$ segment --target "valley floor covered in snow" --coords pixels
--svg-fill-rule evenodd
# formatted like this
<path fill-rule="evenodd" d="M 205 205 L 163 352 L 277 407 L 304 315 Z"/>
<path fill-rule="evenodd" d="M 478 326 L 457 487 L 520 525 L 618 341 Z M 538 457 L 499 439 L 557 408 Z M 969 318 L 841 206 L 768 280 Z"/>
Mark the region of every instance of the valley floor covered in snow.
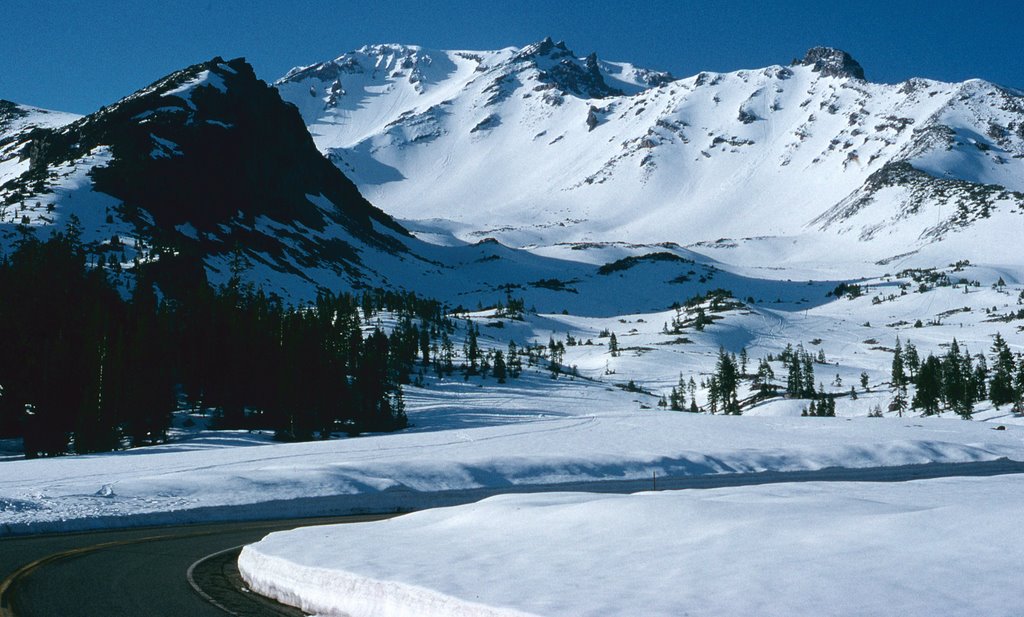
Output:
<path fill-rule="evenodd" d="M 939 462 L 987 461 L 1002 458 L 1024 461 L 1024 429 L 1015 424 L 997 432 L 993 424 L 948 418 L 830 418 L 723 416 L 636 409 L 635 394 L 581 379 L 557 381 L 526 373 L 519 381 L 483 388 L 472 382 L 443 383 L 430 389 L 408 389 L 409 416 L 415 428 L 401 433 L 293 444 L 273 443 L 267 435 L 238 432 L 203 431 L 171 444 L 108 454 L 4 462 L 0 485 L 0 535 L 151 524 L 406 510 L 471 501 L 511 490 L 601 490 L 601 482 L 637 481 L 613 490 L 646 490 L 654 477 L 663 478 L 751 472 L 816 470 L 828 467 L 863 468 Z M 793 401 L 779 400 L 773 407 L 798 413 Z"/>
<path fill-rule="evenodd" d="M 1017 354 L 1024 343 L 1017 315 L 1024 297 L 1017 268 L 973 266 L 962 273 L 953 268 L 863 280 L 864 293 L 853 298 L 826 296 L 832 283 L 779 282 L 777 300 L 722 269 L 713 284 L 728 283 L 736 298 L 754 297 L 717 312 L 703 303 L 712 319 L 701 329 L 692 325 L 694 307 L 612 315 L 526 312 L 516 319 L 490 308 L 458 315 L 452 339 L 459 348 L 472 321 L 485 351 L 567 342 L 556 379 L 545 356 L 505 383 L 478 374 L 440 378 L 428 367 L 403 389 L 410 427 L 402 432 L 301 443 L 276 443 L 269 432 L 207 430 L 207 416 L 181 416 L 170 443 L 115 453 L 13 461 L 17 443 L 0 445 L 0 536 L 123 526 L 376 512 L 417 512 L 384 522 L 275 535 L 245 552 L 240 565 L 254 589 L 325 614 L 381 615 L 860 614 L 1019 614 L 1023 609 L 1011 577 L 1022 547 L 1015 526 L 1024 474 L 875 483 L 877 470 L 912 465 L 1024 460 L 1024 418 L 982 399 L 972 407 L 974 422 L 948 411 L 929 417 L 916 410 L 893 411 L 890 369 L 896 340 L 915 344 L 921 355 L 946 353 L 952 342 L 986 356 L 999 332 Z M 751 375 L 760 360 L 771 357 L 780 391 L 786 378 L 779 356 L 790 343 L 813 352 L 817 387 L 836 403 L 836 417 L 802 417 L 810 401 L 776 395 L 754 401 Z M 740 386 L 743 416 L 674 412 L 659 405 L 664 395 L 691 376 L 701 385 L 684 398 L 708 410 L 708 381 L 721 352 L 750 355 Z M 803 472 L 844 469 L 818 478 L 798 474 L 765 486 L 738 486 L 724 479 L 762 472 Z M 686 262 L 630 262 L 629 277 L 654 284 Z M 923 285 L 912 278 L 945 274 L 979 280 L 977 284 Z M 394 325 L 386 314 L 364 327 Z M 676 318 L 688 322 L 678 333 L 668 331 Z"/>

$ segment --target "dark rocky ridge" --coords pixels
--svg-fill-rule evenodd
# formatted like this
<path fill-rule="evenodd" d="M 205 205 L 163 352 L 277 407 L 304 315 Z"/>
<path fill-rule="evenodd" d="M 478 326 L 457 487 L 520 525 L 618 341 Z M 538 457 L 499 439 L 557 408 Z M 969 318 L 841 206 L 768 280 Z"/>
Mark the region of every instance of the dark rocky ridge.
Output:
<path fill-rule="evenodd" d="M 93 172 L 96 189 L 122 199 L 127 205 L 147 209 L 163 227 L 187 222 L 205 230 L 241 212 L 248 219 L 264 214 L 276 220 L 300 222 L 315 229 L 322 229 L 326 221 L 305 194 L 322 194 L 339 207 L 332 217 L 369 229 L 371 219 L 400 232 L 404 231 L 392 219 L 363 199 L 352 183 L 319 153 L 294 107 L 282 101 L 277 91 L 255 77 L 252 67 L 241 58 L 227 62 L 216 59 L 181 70 L 118 103 L 57 130 L 34 130 L 29 150 L 32 171 L 41 171 L 57 163 L 75 160 L 102 144 L 111 147 L 113 162 Z M 199 78 L 206 71 L 208 80 L 219 79 L 224 86 L 201 83 L 180 95 L 169 92 Z M 154 154 L 162 142 L 170 142 L 177 153 Z"/>
<path fill-rule="evenodd" d="M 565 93 L 584 98 L 602 98 L 624 95 L 623 91 L 607 85 L 601 72 L 596 53 L 592 53 L 581 63 L 563 41 L 555 42 L 547 36 L 544 40 L 526 47 L 513 57 L 512 62 L 517 63 L 526 62 L 536 66 L 540 72 L 540 81 L 547 83 Z M 546 70 L 537 62 L 541 58 L 556 62 Z"/>
<path fill-rule="evenodd" d="M 12 119 L 25 116 L 28 113 L 18 105 L 10 101 L 0 99 L 0 131 L 6 128 Z"/>
<path fill-rule="evenodd" d="M 846 77 L 865 80 L 865 75 L 862 67 L 851 55 L 844 51 L 833 48 L 820 46 L 809 49 L 802 60 L 794 60 L 793 65 L 811 66 L 814 71 L 826 76 L 841 77 Z"/>

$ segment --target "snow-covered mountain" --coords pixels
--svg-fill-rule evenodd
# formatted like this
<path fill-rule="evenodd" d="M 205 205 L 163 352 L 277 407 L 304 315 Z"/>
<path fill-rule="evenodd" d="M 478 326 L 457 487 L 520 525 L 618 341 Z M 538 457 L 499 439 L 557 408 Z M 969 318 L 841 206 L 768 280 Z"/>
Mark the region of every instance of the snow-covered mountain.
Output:
<path fill-rule="evenodd" d="M 312 297 L 317 288 L 399 287 L 471 307 L 515 295 L 541 310 L 606 315 L 656 310 L 721 286 L 747 296 L 806 303 L 806 290 L 783 279 L 822 281 L 821 297 L 840 280 L 884 275 L 894 260 L 904 267 L 943 267 L 955 261 L 1018 266 L 1004 251 L 1024 224 L 1024 98 L 1016 91 L 979 81 L 951 84 L 918 79 L 895 85 L 869 83 L 861 66 L 845 52 L 818 47 L 791 65 L 685 78 L 575 53 L 547 38 L 537 44 L 488 52 L 436 51 L 401 45 L 368 46 L 325 63 L 294 69 L 270 89 L 243 60 L 214 60 L 183 69 L 85 118 L 3 103 L 0 121 L 0 236 L 14 240 L 19 225 L 60 228 L 73 213 L 81 220 L 85 240 L 125 270 L 173 253 L 199 259 L 208 279 L 218 284 L 242 268 L 245 280 L 296 300 Z"/>
<path fill-rule="evenodd" d="M 369 200 L 416 230 L 436 227 L 423 221 L 437 219 L 464 241 L 491 236 L 514 246 L 601 241 L 698 243 L 727 238 L 814 236 L 841 240 L 874 259 L 916 250 L 988 216 L 1018 228 L 1024 224 L 1024 101 L 1023 93 L 975 79 L 957 84 L 915 78 L 896 85 L 866 82 L 864 69 L 844 51 L 816 47 L 791 65 L 675 78 L 671 75 L 578 55 L 547 38 L 536 45 L 492 51 L 439 51 L 401 45 L 371 45 L 324 63 L 294 69 L 275 83 L 285 99 L 297 105 L 319 148 L 354 180 Z"/>
<path fill-rule="evenodd" d="M 173 73 L 114 104 L 83 118 L 6 105 L 0 156 L 5 181 L 0 187 L 0 246 L 15 241 L 23 228 L 34 229 L 44 239 L 50 230 L 63 230 L 75 215 L 93 260 L 102 261 L 130 286 L 130 274 L 142 264 L 150 268 L 164 289 L 204 277 L 217 285 L 234 275 L 294 302 L 312 299 L 318 289 L 403 288 L 471 307 L 506 299 L 511 292 L 543 310 L 564 310 L 608 314 L 665 307 L 677 300 L 680 287 L 652 285 L 645 293 L 605 293 L 626 283 L 598 268 L 647 248 L 594 247 L 590 261 L 568 260 L 511 249 L 491 240 L 438 246 L 411 236 L 393 219 L 367 202 L 343 173 L 318 152 L 298 113 L 241 60 L 214 59 Z M 714 268 L 679 247 L 657 247 L 669 252 L 649 262 L 672 267 L 641 275 L 641 280 L 678 277 L 693 269 L 692 293 L 703 293 L 723 279 L 722 274 L 712 283 Z M 619 266 L 626 268 L 647 263 L 642 260 Z"/>
<path fill-rule="evenodd" d="M 80 220 L 85 240 L 126 267 L 161 256 L 190 261 L 193 271 L 200 261 L 213 275 L 229 276 L 229 264 L 307 281 L 311 284 L 381 284 L 373 268 L 379 257 L 405 259 L 407 231 L 361 196 L 355 186 L 317 151 L 297 113 L 241 59 L 227 61 L 217 58 L 176 72 L 110 106 L 79 119 L 6 105 L 0 156 L 4 181 L 0 189 L 0 225 L 9 237 L 17 225 L 63 227 L 73 214 Z"/>

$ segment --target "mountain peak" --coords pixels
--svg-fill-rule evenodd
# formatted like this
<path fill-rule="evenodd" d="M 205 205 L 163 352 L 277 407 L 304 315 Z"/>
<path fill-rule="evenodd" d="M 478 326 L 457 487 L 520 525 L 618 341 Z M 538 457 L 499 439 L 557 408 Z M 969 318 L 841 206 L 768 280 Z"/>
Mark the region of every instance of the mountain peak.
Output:
<path fill-rule="evenodd" d="M 571 58 L 575 55 L 567 46 L 564 41 L 556 42 L 549 36 L 538 42 L 528 45 L 522 48 L 516 55 L 517 58 L 522 59 L 541 57 L 546 57 L 555 60 L 566 58 Z"/>
<path fill-rule="evenodd" d="M 525 46 L 514 55 L 509 62 L 513 65 L 535 67 L 540 73 L 540 81 L 556 87 L 566 93 L 585 98 L 600 98 L 623 95 L 623 90 L 609 86 L 603 77 L 596 53 L 592 53 L 581 61 L 563 41 L 554 42 L 550 36 L 541 41 Z"/>
<path fill-rule="evenodd" d="M 846 77 L 864 80 L 865 76 L 862 66 L 848 53 L 842 50 L 829 47 L 818 46 L 809 49 L 802 60 L 793 61 L 795 65 L 811 66 L 814 71 L 826 76 Z"/>
<path fill-rule="evenodd" d="M 339 274 L 357 272 L 360 245 L 392 252 L 403 252 L 404 228 L 364 199 L 350 180 L 318 151 L 296 108 L 282 100 L 278 91 L 259 79 L 245 59 L 224 60 L 220 57 L 176 71 L 118 102 L 59 128 L 36 128 L 22 137 L 20 160 L 28 159 L 28 169 L 0 187 L 2 203 L 24 203 L 28 197 L 83 189 L 112 204 L 107 211 L 108 225 L 123 224 L 156 245 L 171 246 L 190 259 L 219 259 L 236 244 L 251 251 L 252 260 L 302 276 L 301 267 L 324 267 Z M 55 208 L 84 216 L 93 199 L 66 199 Z M 71 184 L 79 167 L 88 169 L 83 186 Z M 331 257 L 320 259 L 326 246 Z"/>

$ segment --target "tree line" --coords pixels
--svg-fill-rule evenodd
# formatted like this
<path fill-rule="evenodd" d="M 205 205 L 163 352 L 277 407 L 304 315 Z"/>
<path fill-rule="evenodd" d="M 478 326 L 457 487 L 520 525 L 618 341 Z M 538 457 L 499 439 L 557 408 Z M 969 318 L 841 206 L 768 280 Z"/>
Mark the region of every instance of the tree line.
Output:
<path fill-rule="evenodd" d="M 400 327 L 389 333 L 363 322 L 380 307 L 400 307 L 409 324 L 414 315 L 425 323 L 442 324 L 440 304 L 400 294 L 320 294 L 314 303 L 298 307 L 285 306 L 280 299 L 243 285 L 235 278 L 217 290 L 204 283 L 165 298 L 142 267 L 129 294 L 120 294 L 105 268 L 89 265 L 76 220 L 44 242 L 23 227 L 11 253 L 0 259 L 0 435 L 22 437 L 26 457 L 97 452 L 166 441 L 172 413 L 179 405 L 216 410 L 219 428 L 270 428 L 281 439 L 328 437 L 332 431 L 362 432 L 394 430 L 407 425 L 401 388 L 419 344 L 417 327 Z"/>
<path fill-rule="evenodd" d="M 893 394 L 893 408 L 901 413 L 909 406 L 928 416 L 950 409 L 965 419 L 971 419 L 975 404 L 988 399 L 997 408 L 1009 404 L 1016 413 L 1024 413 L 1024 358 L 1020 354 L 1014 355 L 1003 337 L 997 333 L 994 337 L 991 349 L 992 367 L 983 353 L 973 356 L 953 338 L 946 352 L 938 357 L 931 352 L 922 360 L 915 346 L 908 342 L 904 347 L 898 338 L 893 353 L 890 383 Z M 908 402 L 907 387 L 910 383 L 916 387 L 913 397 Z"/>

